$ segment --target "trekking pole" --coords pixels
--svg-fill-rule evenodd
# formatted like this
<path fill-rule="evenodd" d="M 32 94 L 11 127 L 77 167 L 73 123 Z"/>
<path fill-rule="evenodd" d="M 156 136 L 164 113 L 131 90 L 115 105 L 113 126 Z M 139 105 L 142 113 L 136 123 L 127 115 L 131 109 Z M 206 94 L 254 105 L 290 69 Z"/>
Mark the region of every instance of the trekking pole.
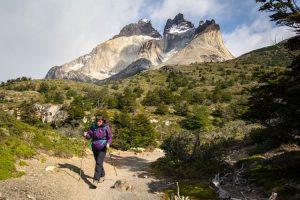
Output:
<path fill-rule="evenodd" d="M 86 142 L 84 139 L 83 144 L 82 152 L 81 156 L 81 160 L 80 173 L 79 174 L 80 176 L 78 181 L 80 181 L 82 176 L 82 171 L 83 159 L 85 148 L 86 144 L 85 146 Z"/>
<path fill-rule="evenodd" d="M 109 148 L 108 150 L 109 156 L 111 161 L 114 168 L 114 170 L 117 177 L 117 172 L 115 166 L 115 165 L 111 156 Z"/>

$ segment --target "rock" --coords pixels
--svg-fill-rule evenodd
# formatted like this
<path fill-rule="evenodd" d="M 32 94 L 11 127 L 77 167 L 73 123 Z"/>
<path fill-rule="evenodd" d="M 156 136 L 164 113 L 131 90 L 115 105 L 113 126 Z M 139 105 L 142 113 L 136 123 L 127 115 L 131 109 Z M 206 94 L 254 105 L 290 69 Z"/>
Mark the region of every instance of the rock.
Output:
<path fill-rule="evenodd" d="M 276 200 L 277 198 L 277 193 L 273 192 L 271 196 L 270 195 L 269 200 Z"/>
<path fill-rule="evenodd" d="M 27 196 L 28 199 L 36 200 L 37 199 L 33 196 L 29 194 Z"/>
<path fill-rule="evenodd" d="M 161 38 L 161 36 L 159 32 L 153 28 L 150 20 L 146 19 L 142 19 L 137 22 L 139 23 L 134 23 L 127 25 L 121 29 L 120 33 L 112 38 L 116 38 L 124 36 L 126 36 L 127 37 L 135 35 L 140 35 L 149 36 L 155 38 Z"/>
<path fill-rule="evenodd" d="M 104 83 L 108 81 L 115 80 L 123 79 L 134 75 L 143 71 L 149 69 L 152 64 L 149 60 L 144 58 L 140 58 L 129 65 L 124 69 L 108 78 L 98 82 L 100 83 Z"/>
<path fill-rule="evenodd" d="M 199 26 L 200 27 L 196 28 L 195 34 L 200 34 L 204 32 L 212 31 L 213 30 L 220 30 L 220 26 L 217 24 L 216 23 L 214 19 L 210 20 L 206 20 L 206 22 L 202 21 L 199 22 Z"/>
<path fill-rule="evenodd" d="M 144 175 L 144 178 L 147 179 L 149 177 L 146 175 Z"/>
<path fill-rule="evenodd" d="M 219 188 L 219 191 L 218 189 L 217 193 L 219 197 L 219 199 L 226 200 L 230 200 L 231 198 L 230 194 L 228 192 L 221 188 Z"/>
<path fill-rule="evenodd" d="M 48 171 L 52 171 L 57 168 L 54 166 L 47 166 L 45 170 Z"/>
<path fill-rule="evenodd" d="M 164 29 L 164 31 L 163 35 L 165 35 L 169 33 L 173 33 L 177 31 L 178 32 L 184 32 L 189 29 L 193 29 L 194 27 L 194 25 L 190 22 L 185 20 L 183 14 L 179 13 L 179 15 L 178 13 L 172 21 L 172 19 L 168 19 Z"/>
<path fill-rule="evenodd" d="M 168 126 L 172 123 L 171 122 L 167 120 L 166 122 L 165 120 L 165 125 Z"/>
<path fill-rule="evenodd" d="M 145 152 L 145 148 L 138 147 L 136 148 L 131 148 L 130 150 L 134 151 L 136 153 L 140 153 Z"/>
<path fill-rule="evenodd" d="M 118 189 L 120 191 L 132 191 L 133 188 L 132 187 L 128 182 L 126 179 L 121 179 L 123 180 L 117 180 L 114 185 L 113 188 Z"/>
<path fill-rule="evenodd" d="M 163 150 L 158 148 L 155 148 L 155 152 L 163 153 Z"/>
<path fill-rule="evenodd" d="M 150 123 L 157 123 L 159 121 L 156 119 L 150 119 Z"/>

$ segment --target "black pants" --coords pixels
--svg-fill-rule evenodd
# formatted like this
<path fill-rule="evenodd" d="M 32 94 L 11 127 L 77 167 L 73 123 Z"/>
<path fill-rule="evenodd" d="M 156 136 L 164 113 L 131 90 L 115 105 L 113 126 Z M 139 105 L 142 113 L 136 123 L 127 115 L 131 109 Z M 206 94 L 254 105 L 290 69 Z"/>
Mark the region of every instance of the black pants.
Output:
<path fill-rule="evenodd" d="M 105 175 L 104 166 L 103 168 L 103 163 L 106 153 L 106 149 L 104 149 L 100 151 L 93 150 L 94 157 L 96 162 L 94 177 L 94 180 L 99 181 L 101 177 L 104 177 Z"/>

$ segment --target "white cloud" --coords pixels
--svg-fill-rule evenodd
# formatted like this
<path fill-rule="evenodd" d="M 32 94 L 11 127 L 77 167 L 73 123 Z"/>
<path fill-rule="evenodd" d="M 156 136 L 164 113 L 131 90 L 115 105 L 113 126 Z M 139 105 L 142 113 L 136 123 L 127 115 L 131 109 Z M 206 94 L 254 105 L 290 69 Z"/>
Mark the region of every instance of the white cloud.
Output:
<path fill-rule="evenodd" d="M 279 26 L 274 27 L 270 21 L 266 17 L 262 17 L 249 24 L 245 24 L 238 26 L 230 33 L 223 33 L 224 40 L 227 47 L 235 56 L 239 56 L 252 50 L 275 44 L 274 43 L 275 41 L 278 42 L 284 39 L 294 36 L 296 34 L 288 27 L 277 27 Z"/>
<path fill-rule="evenodd" d="M 9 1 L 0 1 L 0 22 L 1 26 L 0 37 L 0 58 L 2 65 L 0 65 L 1 72 L 0 77 L 0 81 L 4 81 L 10 78 L 14 78 L 20 76 L 30 76 L 34 78 L 43 78 L 51 66 L 60 65 L 90 51 L 98 44 L 110 38 L 119 32 L 122 27 L 126 24 L 137 21 L 139 17 L 139 10 L 144 0 L 100 0 L 72 0 L 72 3 L 68 1 L 52 0 L 45 0 L 41 1 L 31 0 L 27 0 L 26 3 L 18 0 L 11 0 Z"/>
<path fill-rule="evenodd" d="M 200 21 L 200 19 L 206 16 L 214 16 L 215 19 L 221 12 L 225 14 L 225 5 L 227 4 L 222 2 L 221 4 L 219 0 L 164 0 L 159 8 L 157 8 L 153 11 L 151 15 L 151 19 L 156 20 L 164 20 L 164 21 L 169 18 L 173 18 L 176 14 L 181 13 L 182 13 L 189 16 L 198 17 Z"/>

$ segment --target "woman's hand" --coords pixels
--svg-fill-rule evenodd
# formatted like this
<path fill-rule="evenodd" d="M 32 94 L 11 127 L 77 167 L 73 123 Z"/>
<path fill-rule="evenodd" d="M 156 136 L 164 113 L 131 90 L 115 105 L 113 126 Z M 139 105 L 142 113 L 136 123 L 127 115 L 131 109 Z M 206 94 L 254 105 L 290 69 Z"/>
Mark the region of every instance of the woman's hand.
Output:
<path fill-rule="evenodd" d="M 87 136 L 87 132 L 83 132 L 83 136 L 86 137 Z"/>
<path fill-rule="evenodd" d="M 107 150 L 110 146 L 110 144 L 108 142 L 106 145 Z"/>

